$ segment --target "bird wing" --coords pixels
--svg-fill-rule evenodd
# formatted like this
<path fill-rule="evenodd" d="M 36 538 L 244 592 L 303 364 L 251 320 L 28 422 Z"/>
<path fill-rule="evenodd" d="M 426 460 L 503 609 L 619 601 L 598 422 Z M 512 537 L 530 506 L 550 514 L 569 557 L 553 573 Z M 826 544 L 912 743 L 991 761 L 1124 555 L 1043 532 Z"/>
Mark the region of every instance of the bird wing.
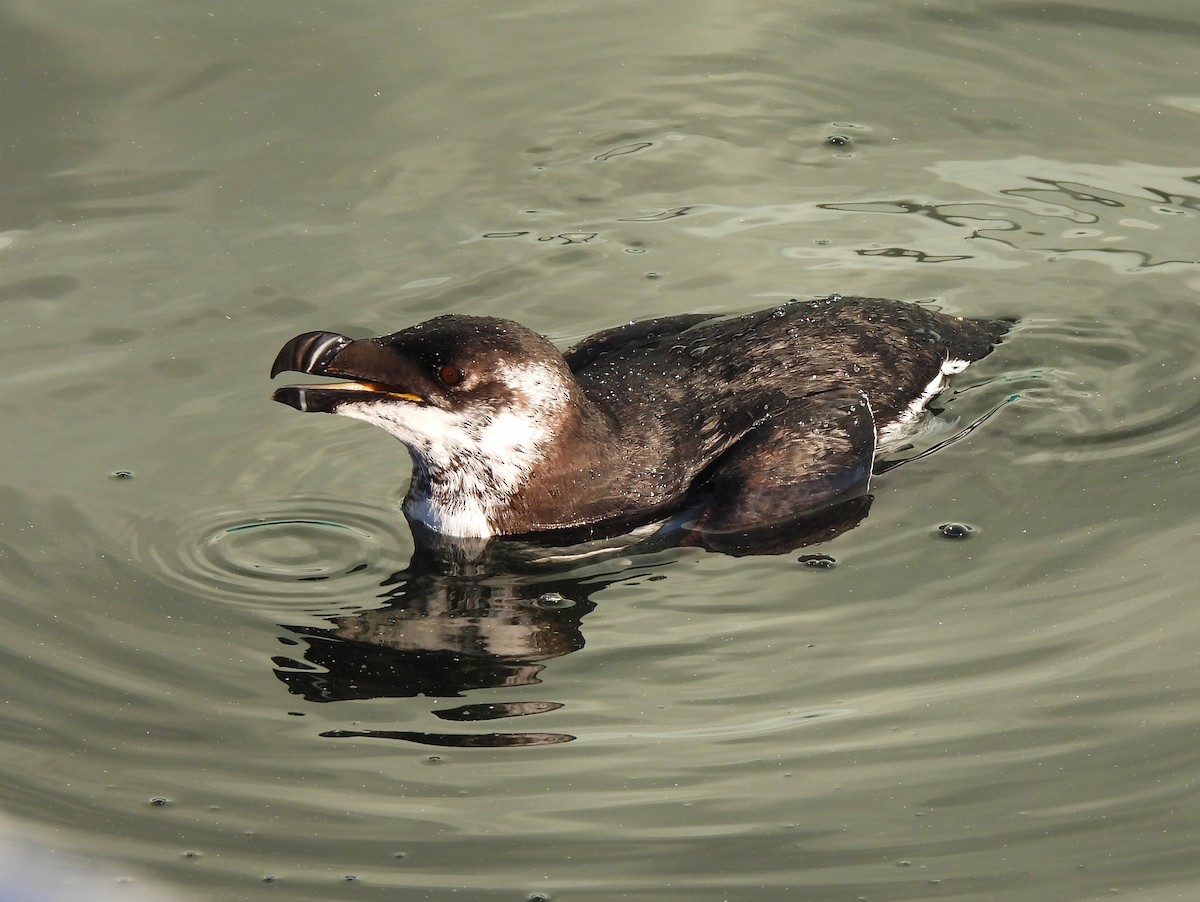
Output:
<path fill-rule="evenodd" d="M 656 318 L 628 323 L 593 334 L 564 352 L 564 358 L 572 371 L 578 373 L 604 356 L 610 353 L 654 345 L 679 334 L 698 324 L 721 316 L 714 313 L 695 313 Z"/>

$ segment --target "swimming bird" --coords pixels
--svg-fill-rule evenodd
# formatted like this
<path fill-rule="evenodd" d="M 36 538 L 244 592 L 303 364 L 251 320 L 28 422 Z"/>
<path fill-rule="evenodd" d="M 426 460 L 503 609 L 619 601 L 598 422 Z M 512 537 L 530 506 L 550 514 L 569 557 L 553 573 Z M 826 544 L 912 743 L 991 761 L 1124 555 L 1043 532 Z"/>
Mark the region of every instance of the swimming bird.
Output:
<path fill-rule="evenodd" d="M 927 403 L 945 387 L 947 378 L 988 354 L 1012 325 L 1010 321 L 960 318 L 894 300 L 833 295 L 728 317 L 707 313 L 675 315 L 629 323 L 594 334 L 563 353 L 547 338 L 517 323 L 494 317 L 444 315 L 388 335 L 360 340 L 321 330 L 296 336 L 281 348 L 270 374 L 292 371 L 348 381 L 280 387 L 272 398 L 301 411 L 333 413 L 372 423 L 403 442 L 412 457 L 412 479 L 402 508 L 410 520 L 447 537 L 537 536 L 564 529 L 613 533 L 687 511 L 691 528 L 715 533 L 738 532 L 805 517 L 866 486 L 876 457 L 906 440 L 919 426 Z"/>

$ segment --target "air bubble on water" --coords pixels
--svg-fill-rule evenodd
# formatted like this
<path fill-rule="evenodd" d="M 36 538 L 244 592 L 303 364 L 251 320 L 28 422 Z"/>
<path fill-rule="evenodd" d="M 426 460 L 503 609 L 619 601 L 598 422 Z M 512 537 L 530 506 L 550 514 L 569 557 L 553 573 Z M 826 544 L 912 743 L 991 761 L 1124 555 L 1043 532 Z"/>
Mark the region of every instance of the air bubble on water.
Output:
<path fill-rule="evenodd" d="M 971 526 L 959 523 L 946 523 L 938 526 L 938 533 L 943 537 L 948 539 L 959 540 L 968 538 L 974 530 Z"/>

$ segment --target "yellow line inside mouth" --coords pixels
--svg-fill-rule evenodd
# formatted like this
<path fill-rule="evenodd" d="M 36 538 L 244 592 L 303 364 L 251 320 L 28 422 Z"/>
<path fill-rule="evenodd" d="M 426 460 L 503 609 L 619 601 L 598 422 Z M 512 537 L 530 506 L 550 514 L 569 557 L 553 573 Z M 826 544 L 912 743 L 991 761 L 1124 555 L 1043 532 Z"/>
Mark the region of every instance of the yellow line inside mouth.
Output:
<path fill-rule="evenodd" d="M 401 400 L 420 403 L 424 400 L 421 396 L 410 392 L 399 391 L 380 384 L 367 382 L 341 382 L 339 383 L 329 383 L 311 386 L 313 388 L 340 391 L 355 391 L 382 394 Z"/>

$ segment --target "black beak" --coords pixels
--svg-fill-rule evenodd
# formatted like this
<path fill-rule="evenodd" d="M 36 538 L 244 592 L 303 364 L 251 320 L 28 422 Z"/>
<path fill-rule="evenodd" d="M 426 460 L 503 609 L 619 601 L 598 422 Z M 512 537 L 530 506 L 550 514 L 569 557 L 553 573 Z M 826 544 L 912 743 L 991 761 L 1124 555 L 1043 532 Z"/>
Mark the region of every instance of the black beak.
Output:
<path fill-rule="evenodd" d="M 314 331 L 299 335 L 287 342 L 279 352 L 271 368 L 271 379 L 283 372 L 292 371 L 315 375 L 329 375 L 329 366 L 338 353 L 351 343 L 351 339 L 337 333 L 321 331 Z M 303 412 L 333 412 L 333 402 L 337 401 L 337 396 L 313 387 L 292 385 L 281 387 L 273 392 L 272 399 Z"/>
<path fill-rule="evenodd" d="M 423 375 L 415 363 L 372 339 L 353 340 L 335 332 L 315 331 L 299 335 L 287 342 L 279 352 L 271 368 L 272 378 L 283 372 L 292 371 L 313 375 L 345 378 L 353 381 L 303 386 L 284 386 L 273 392 L 272 399 L 304 412 L 337 413 L 337 406 L 345 402 L 372 398 L 423 404 L 428 394 L 428 377 Z"/>
<path fill-rule="evenodd" d="M 314 331 L 299 335 L 287 342 L 279 352 L 271 368 L 271 379 L 283 372 L 292 371 L 315 375 L 326 375 L 328 365 L 338 353 L 351 343 L 351 339 L 337 333 L 322 331 Z"/>

